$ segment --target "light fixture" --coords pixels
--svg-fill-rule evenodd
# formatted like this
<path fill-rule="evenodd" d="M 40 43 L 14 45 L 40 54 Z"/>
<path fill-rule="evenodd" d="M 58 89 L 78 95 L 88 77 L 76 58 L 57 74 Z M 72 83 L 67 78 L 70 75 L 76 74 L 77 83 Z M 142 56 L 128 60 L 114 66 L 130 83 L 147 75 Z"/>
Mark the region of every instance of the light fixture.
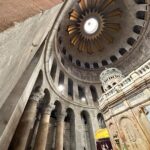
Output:
<path fill-rule="evenodd" d="M 97 19 L 93 18 L 90 18 L 86 20 L 84 24 L 84 29 L 87 34 L 93 34 L 98 30 L 99 24 Z"/>
<path fill-rule="evenodd" d="M 61 93 L 64 89 L 64 85 L 60 84 L 58 87 L 58 89 Z"/>
<path fill-rule="evenodd" d="M 82 97 L 81 100 L 82 102 L 86 102 L 86 98 L 84 97 Z"/>

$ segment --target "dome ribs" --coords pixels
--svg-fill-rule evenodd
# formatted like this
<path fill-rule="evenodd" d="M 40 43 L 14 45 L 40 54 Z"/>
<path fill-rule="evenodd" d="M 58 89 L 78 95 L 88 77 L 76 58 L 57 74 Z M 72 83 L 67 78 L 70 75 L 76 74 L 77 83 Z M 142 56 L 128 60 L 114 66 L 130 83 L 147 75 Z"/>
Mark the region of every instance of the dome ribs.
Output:
<path fill-rule="evenodd" d="M 114 0 L 104 0 L 101 6 L 100 7 L 100 11 L 103 11 L 112 4 L 112 2 L 116 1 Z"/>
<path fill-rule="evenodd" d="M 121 25 L 118 23 L 106 23 L 105 26 L 105 28 L 109 29 L 109 30 L 117 32 L 121 29 Z"/>
<path fill-rule="evenodd" d="M 73 9 L 69 16 L 70 16 L 70 20 L 75 21 L 77 21 L 79 17 L 79 13 L 74 9 Z"/>
<path fill-rule="evenodd" d="M 84 0 L 80 0 L 78 1 L 81 11 L 85 11 L 87 8 L 87 6 Z"/>
<path fill-rule="evenodd" d="M 112 12 L 104 13 L 104 15 L 108 18 L 115 17 L 119 17 L 117 16 L 121 17 L 122 16 L 122 12 L 120 8 L 117 8 L 111 11 Z"/>
<path fill-rule="evenodd" d="M 72 33 L 77 32 L 77 29 L 75 25 L 69 25 L 67 30 L 68 30 L 69 35 L 70 34 L 74 34 Z"/>
<path fill-rule="evenodd" d="M 69 15 L 70 19 L 70 25 L 68 25 L 68 32 L 70 37 L 70 41 L 72 45 L 77 47 L 79 52 L 83 52 L 91 55 L 92 54 L 97 51 L 101 52 L 105 47 L 104 45 L 107 43 L 112 44 L 114 40 L 114 38 L 112 34 L 112 32 L 117 32 L 121 29 L 121 25 L 118 23 L 113 21 L 115 17 L 115 20 L 121 17 L 123 12 L 122 12 L 120 8 L 115 8 L 105 11 L 115 0 L 79 0 L 77 4 L 78 4 L 77 7 L 73 8 Z M 98 26 L 97 30 L 93 33 L 88 33 L 85 27 L 86 27 L 85 24 L 88 27 L 87 21 L 93 18 L 98 21 Z M 94 22 L 89 22 L 89 26 Z"/>
<path fill-rule="evenodd" d="M 102 34 L 105 40 L 109 43 L 113 43 L 113 37 L 106 31 L 105 30 Z"/>
<path fill-rule="evenodd" d="M 78 34 L 76 34 L 72 37 L 71 42 L 74 46 L 75 45 L 79 42 L 79 38 Z"/>

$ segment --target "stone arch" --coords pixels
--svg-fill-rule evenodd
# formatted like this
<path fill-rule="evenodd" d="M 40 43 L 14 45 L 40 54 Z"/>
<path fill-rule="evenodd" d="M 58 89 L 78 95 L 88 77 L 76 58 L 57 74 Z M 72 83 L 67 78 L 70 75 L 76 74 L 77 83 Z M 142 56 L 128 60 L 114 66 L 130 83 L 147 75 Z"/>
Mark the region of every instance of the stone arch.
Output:
<path fill-rule="evenodd" d="M 48 89 L 45 89 L 44 91 L 45 95 L 43 99 L 44 102 L 47 106 L 50 102 L 50 93 Z"/>
<path fill-rule="evenodd" d="M 75 140 L 76 142 L 75 137 L 75 114 L 72 108 L 67 108 L 66 111 L 67 114 L 65 118 L 65 122 L 64 137 L 64 147 L 65 149 L 74 150 L 76 149 Z"/>
<path fill-rule="evenodd" d="M 50 122 L 49 133 L 50 133 L 48 137 L 47 149 L 55 149 L 56 145 L 55 142 L 56 144 L 56 137 L 57 127 L 58 123 L 57 125 L 58 121 L 58 117 L 62 112 L 62 103 L 60 101 L 56 100 L 54 103 L 55 108 L 51 113 L 50 119 L 51 117 Z"/>
<path fill-rule="evenodd" d="M 106 126 L 104 118 L 102 113 L 98 113 L 97 116 L 97 118 L 99 125 L 100 128 L 106 128 Z"/>
<path fill-rule="evenodd" d="M 42 111 L 44 107 L 45 109 L 46 105 L 47 107 L 50 102 L 50 93 L 48 89 L 45 89 L 44 92 L 44 96 L 42 100 L 40 101 L 39 102 L 40 106 L 39 104 L 39 112 L 43 112 Z"/>
<path fill-rule="evenodd" d="M 55 107 L 55 111 L 56 110 L 59 115 L 62 111 L 63 110 L 62 105 L 60 101 L 56 100 L 54 103 Z"/>
<path fill-rule="evenodd" d="M 93 129 L 90 115 L 88 111 L 84 110 L 81 112 L 81 117 L 83 128 L 83 138 L 85 139 L 84 142 L 85 140 L 84 147 L 85 149 L 94 150 L 96 150 L 96 147 L 94 138 L 94 134 L 93 131 L 94 133 Z"/>

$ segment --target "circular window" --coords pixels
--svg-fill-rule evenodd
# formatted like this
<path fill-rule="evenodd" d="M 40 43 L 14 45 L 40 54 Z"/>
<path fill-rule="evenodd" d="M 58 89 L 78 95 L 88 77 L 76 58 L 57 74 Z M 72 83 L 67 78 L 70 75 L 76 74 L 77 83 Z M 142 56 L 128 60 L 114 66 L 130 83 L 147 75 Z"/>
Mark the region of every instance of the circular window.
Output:
<path fill-rule="evenodd" d="M 88 34 L 93 34 L 98 30 L 99 24 L 97 19 L 93 18 L 90 18 L 86 20 L 84 24 L 84 31 Z"/>

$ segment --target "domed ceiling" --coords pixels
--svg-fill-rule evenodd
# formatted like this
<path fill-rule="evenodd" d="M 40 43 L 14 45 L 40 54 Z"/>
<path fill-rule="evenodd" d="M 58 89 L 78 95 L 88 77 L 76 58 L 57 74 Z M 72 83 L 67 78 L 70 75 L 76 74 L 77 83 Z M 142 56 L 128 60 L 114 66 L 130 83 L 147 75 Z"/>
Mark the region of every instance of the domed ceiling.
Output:
<path fill-rule="evenodd" d="M 70 39 L 70 43 L 74 46 L 75 46 L 78 52 L 83 52 L 90 55 L 105 50 L 105 46 L 114 42 L 114 32 L 118 32 L 121 28 L 120 21 L 120 17 L 122 16 L 122 12 L 120 8 L 118 8 L 118 6 L 113 5 L 113 0 L 98 1 L 90 0 L 89 1 L 85 0 L 80 0 L 79 3 L 79 7 L 77 8 L 73 8 L 69 16 L 70 22 L 70 26 L 69 24 L 67 29 Z M 107 8 L 111 7 L 111 9 Z"/>
<path fill-rule="evenodd" d="M 97 62 L 99 66 L 110 64 L 114 62 L 119 59 L 122 55 L 131 50 L 131 49 L 138 39 L 139 35 L 133 31 L 135 27 L 139 31 L 144 26 L 145 22 L 144 17 L 142 21 L 137 17 L 137 13 L 141 6 L 142 8 L 146 10 L 146 5 L 142 4 L 142 5 L 137 4 L 136 1 L 126 0 L 78 0 L 80 1 L 75 0 L 70 8 L 66 14 L 60 26 L 60 29 L 58 33 L 59 49 L 62 51 L 66 51 L 67 53 L 74 61 L 79 60 L 80 62 L 87 63 L 85 62 L 92 63 Z M 137 32 L 141 33 L 141 31 Z"/>
<path fill-rule="evenodd" d="M 79 0 L 72 0 L 72 5 L 68 9 L 59 27 L 56 39 L 58 53 L 60 56 L 62 63 L 68 71 L 74 75 L 79 74 L 78 69 L 81 75 L 78 76 L 84 76 L 84 74 L 89 74 L 91 77 L 90 70 L 93 74 L 93 68 L 96 74 L 94 80 L 99 78 L 98 76 L 102 70 L 106 67 L 116 67 L 122 65 L 125 69 L 123 61 L 128 60 L 134 57 L 129 58 L 134 50 L 136 51 L 147 28 L 148 27 L 149 13 L 148 1 L 142 0 Z"/>

